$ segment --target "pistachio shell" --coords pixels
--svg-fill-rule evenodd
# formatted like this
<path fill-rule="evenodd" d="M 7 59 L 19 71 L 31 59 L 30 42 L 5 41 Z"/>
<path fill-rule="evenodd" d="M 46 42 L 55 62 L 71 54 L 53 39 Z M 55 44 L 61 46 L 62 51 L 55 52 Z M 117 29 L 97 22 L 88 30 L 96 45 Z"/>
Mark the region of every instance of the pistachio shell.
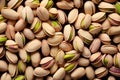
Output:
<path fill-rule="evenodd" d="M 23 75 L 19 75 L 14 79 L 17 80 L 24 80 L 25 78 L 25 76 Z"/>
<path fill-rule="evenodd" d="M 2 73 L 1 80 L 12 80 L 11 76 L 6 72 L 3 74 Z"/>
<path fill-rule="evenodd" d="M 25 76 L 27 80 L 33 80 L 34 76 L 33 74 L 33 70 L 32 66 L 28 66 L 25 71 Z"/>
<path fill-rule="evenodd" d="M 24 2 L 26 3 L 25 4 L 26 6 L 30 6 L 32 8 L 37 8 L 40 4 L 39 0 L 28 0 Z"/>
<path fill-rule="evenodd" d="M 90 50 L 86 47 L 84 47 L 83 53 L 81 55 L 86 58 L 90 58 L 91 54 Z"/>
<path fill-rule="evenodd" d="M 114 66 L 112 66 L 109 71 L 111 74 L 117 77 L 119 77 L 120 75 L 120 69 Z"/>
<path fill-rule="evenodd" d="M 83 0 L 73 0 L 74 2 L 75 7 L 77 8 L 81 8 L 83 4 Z"/>
<path fill-rule="evenodd" d="M 79 58 L 78 61 L 79 66 L 88 66 L 90 64 L 89 59 L 83 58 Z"/>
<path fill-rule="evenodd" d="M 26 69 L 26 63 L 22 62 L 20 59 L 18 62 L 18 70 L 20 73 L 24 73 Z"/>
<path fill-rule="evenodd" d="M 7 28 L 7 24 L 5 22 L 1 22 L 0 25 L 0 33 L 1 33 L 5 32 Z"/>
<path fill-rule="evenodd" d="M 86 67 L 85 71 L 86 69 L 86 74 L 87 78 L 91 80 L 95 78 L 95 74 L 94 69 L 90 66 Z"/>
<path fill-rule="evenodd" d="M 8 70 L 8 66 L 6 62 L 7 61 L 1 60 L 0 61 L 0 72 L 4 72 Z"/>
<path fill-rule="evenodd" d="M 13 77 L 17 75 L 18 75 L 18 68 L 16 64 L 9 64 L 8 67 L 9 75 L 10 73 L 11 77 Z"/>

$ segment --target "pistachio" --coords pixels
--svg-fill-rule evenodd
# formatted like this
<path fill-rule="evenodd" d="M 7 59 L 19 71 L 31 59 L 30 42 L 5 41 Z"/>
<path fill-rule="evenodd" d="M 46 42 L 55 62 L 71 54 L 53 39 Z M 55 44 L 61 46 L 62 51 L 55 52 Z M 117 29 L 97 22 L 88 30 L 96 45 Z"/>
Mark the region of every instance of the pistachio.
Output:
<path fill-rule="evenodd" d="M 114 76 L 109 76 L 107 80 L 116 80 Z"/>
<path fill-rule="evenodd" d="M 113 38 L 113 42 L 115 43 L 119 43 L 120 41 L 120 35 L 115 35 Z"/>
<path fill-rule="evenodd" d="M 86 47 L 84 47 L 84 49 L 81 55 L 86 58 L 90 58 L 91 54 L 90 50 Z"/>
<path fill-rule="evenodd" d="M 120 69 L 114 66 L 112 66 L 109 71 L 111 74 L 117 77 L 119 77 L 120 75 Z"/>
<path fill-rule="evenodd" d="M 26 69 L 26 63 L 22 62 L 20 59 L 18 62 L 18 70 L 20 73 L 24 73 Z"/>
<path fill-rule="evenodd" d="M 26 22 L 22 19 L 20 19 L 16 22 L 15 27 L 15 31 L 22 31 L 26 26 Z"/>
<path fill-rule="evenodd" d="M 52 7 L 54 3 L 53 0 L 42 0 L 40 6 L 44 7 L 48 9 Z"/>
<path fill-rule="evenodd" d="M 3 74 L 2 73 L 1 80 L 12 80 L 11 76 L 6 72 Z"/>
<path fill-rule="evenodd" d="M 120 14 L 120 2 L 116 2 L 115 7 L 118 14 Z"/>
<path fill-rule="evenodd" d="M 18 74 L 18 68 L 16 64 L 9 64 L 8 67 L 8 71 L 11 77 L 17 76 Z"/>
<path fill-rule="evenodd" d="M 37 8 L 40 4 L 39 0 L 28 0 L 24 2 L 26 3 L 25 4 L 26 6 L 30 6 L 32 8 Z"/>
<path fill-rule="evenodd" d="M 101 0 L 92 0 L 92 2 L 96 3 L 94 4 L 99 4 L 100 1 L 101 3 Z"/>
<path fill-rule="evenodd" d="M 86 69 L 86 74 L 87 78 L 91 80 L 95 78 L 95 73 L 92 67 L 90 66 L 86 67 L 85 71 Z"/>
<path fill-rule="evenodd" d="M 0 61 L 0 72 L 4 72 L 8 70 L 8 66 L 6 62 L 7 61 L 1 60 Z"/>
<path fill-rule="evenodd" d="M 114 66 L 119 68 L 120 67 L 119 60 L 120 53 L 116 53 L 118 54 L 115 54 L 113 58 Z"/>
<path fill-rule="evenodd" d="M 79 58 L 78 61 L 79 66 L 88 66 L 90 63 L 89 59 L 83 58 Z"/>
<path fill-rule="evenodd" d="M 73 0 L 74 4 L 76 8 L 81 8 L 83 4 L 83 0 Z"/>
<path fill-rule="evenodd" d="M 58 69 L 58 67 L 57 63 L 54 63 L 52 67 L 50 69 L 50 74 L 54 74 Z"/>
<path fill-rule="evenodd" d="M 0 13 L 0 22 L 2 22 L 6 21 L 6 20 Z"/>
<path fill-rule="evenodd" d="M 7 28 L 7 24 L 5 22 L 1 22 L 0 25 L 0 33 L 4 33 L 5 32 Z"/>
<path fill-rule="evenodd" d="M 19 75 L 14 79 L 17 80 L 25 80 L 25 76 L 23 75 Z"/>
<path fill-rule="evenodd" d="M 111 26 L 111 25 L 108 19 L 107 19 L 102 23 L 102 27 L 103 31 L 107 32 L 105 31 L 108 30 Z"/>
<path fill-rule="evenodd" d="M 53 8 L 55 7 L 49 9 L 49 15 L 51 19 L 55 20 L 58 16 L 58 12 L 57 8 Z"/>
<path fill-rule="evenodd" d="M 5 52 L 6 52 L 4 47 L 0 47 L 0 58 L 3 58 L 5 54 Z"/>
<path fill-rule="evenodd" d="M 0 45 L 2 45 L 7 41 L 7 37 L 4 35 L 0 35 Z"/>
<path fill-rule="evenodd" d="M 37 39 L 41 39 L 46 37 L 46 35 L 42 29 L 41 31 L 35 34 L 35 36 Z"/>
<path fill-rule="evenodd" d="M 28 66 L 25 71 L 25 76 L 27 80 L 33 80 L 34 77 L 33 72 L 33 68 L 30 66 Z"/>
<path fill-rule="evenodd" d="M 104 33 L 103 33 L 99 35 L 99 38 L 103 44 L 110 44 L 111 40 L 108 34 Z"/>

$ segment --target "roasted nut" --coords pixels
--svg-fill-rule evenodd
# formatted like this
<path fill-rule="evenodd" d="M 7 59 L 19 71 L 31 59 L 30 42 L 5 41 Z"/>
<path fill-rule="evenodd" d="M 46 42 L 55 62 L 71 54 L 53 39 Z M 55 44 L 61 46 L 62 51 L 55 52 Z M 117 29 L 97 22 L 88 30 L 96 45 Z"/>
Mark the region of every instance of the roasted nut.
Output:
<path fill-rule="evenodd" d="M 54 20 L 55 19 L 58 17 L 58 12 L 57 8 L 50 8 L 49 10 L 49 14 L 50 18 Z"/>
<path fill-rule="evenodd" d="M 26 63 L 22 62 L 20 59 L 18 62 L 18 70 L 20 73 L 24 73 L 26 69 Z"/>
<path fill-rule="evenodd" d="M 28 66 L 25 71 L 25 76 L 27 80 L 33 80 L 34 76 L 33 74 L 33 70 L 32 66 Z"/>
<path fill-rule="evenodd" d="M 7 24 L 5 22 L 1 22 L 0 25 L 0 33 L 4 33 L 5 32 L 7 28 Z"/>
<path fill-rule="evenodd" d="M 116 2 L 115 7 L 118 14 L 120 14 L 120 10 L 119 9 L 120 8 L 120 2 Z M 114 0 L 113 0 L 114 1 Z M 116 0 L 115 1 L 116 1 Z"/>
<path fill-rule="evenodd" d="M 0 61 L 0 72 L 4 72 L 8 70 L 8 66 L 6 62 L 7 61 L 1 60 Z"/>
<path fill-rule="evenodd" d="M 4 47 L 0 47 L 0 58 L 4 57 L 4 56 L 6 52 Z"/>
<path fill-rule="evenodd" d="M 86 74 L 87 78 L 91 80 L 95 78 L 95 74 L 94 69 L 90 66 L 86 67 L 85 71 L 86 69 Z"/>
<path fill-rule="evenodd" d="M 81 55 L 86 58 L 90 58 L 91 54 L 90 50 L 86 47 L 84 47 L 84 49 Z"/>
<path fill-rule="evenodd" d="M 48 9 L 52 7 L 54 3 L 53 0 L 42 0 L 40 4 L 40 6 L 44 7 Z"/>
<path fill-rule="evenodd" d="M 28 0 L 24 2 L 26 3 L 25 4 L 26 6 L 30 6 L 32 8 L 37 8 L 40 4 L 39 0 Z"/>
<path fill-rule="evenodd" d="M 0 44 L 1 46 L 7 41 L 7 37 L 4 35 L 0 35 Z"/>
<path fill-rule="evenodd" d="M 1 80 L 12 80 L 11 76 L 6 72 L 3 74 L 2 73 Z"/>
<path fill-rule="evenodd" d="M 108 34 L 104 33 L 103 33 L 99 35 L 99 38 L 103 44 L 110 44 L 111 40 Z"/>
<path fill-rule="evenodd" d="M 73 0 L 74 2 L 75 7 L 77 8 L 81 8 L 83 4 L 83 0 Z"/>
<path fill-rule="evenodd" d="M 79 58 L 78 61 L 79 66 L 88 66 L 90 63 L 89 59 L 83 58 Z"/>
<path fill-rule="evenodd" d="M 17 80 L 24 80 L 25 78 L 25 76 L 23 75 L 19 75 L 14 79 Z"/>
<path fill-rule="evenodd" d="M 15 27 L 15 31 L 19 31 L 23 30 L 26 26 L 26 22 L 22 19 L 20 19 L 16 22 Z"/>
<path fill-rule="evenodd" d="M 119 68 L 120 67 L 119 60 L 120 53 L 116 53 L 118 54 L 115 54 L 113 58 L 114 66 Z"/>
<path fill-rule="evenodd" d="M 120 69 L 114 66 L 112 66 L 109 71 L 111 74 L 117 77 L 119 77 L 120 75 Z"/>
<path fill-rule="evenodd" d="M 15 64 L 9 64 L 8 67 L 8 71 L 11 77 L 14 77 L 18 75 L 18 66 Z"/>

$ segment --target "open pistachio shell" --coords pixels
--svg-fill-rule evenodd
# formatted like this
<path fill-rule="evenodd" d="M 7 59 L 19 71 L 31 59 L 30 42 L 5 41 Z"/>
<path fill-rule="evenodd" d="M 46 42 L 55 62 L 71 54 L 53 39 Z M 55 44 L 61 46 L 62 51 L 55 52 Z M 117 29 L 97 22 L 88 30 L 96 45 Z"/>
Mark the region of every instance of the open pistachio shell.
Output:
<path fill-rule="evenodd" d="M 119 56 L 120 58 L 120 53 L 116 53 L 118 54 L 115 54 L 113 58 L 114 66 L 119 68 L 120 67 Z"/>
<path fill-rule="evenodd" d="M 25 4 L 26 6 L 30 6 L 32 8 L 37 8 L 40 4 L 39 0 L 28 0 L 24 2 L 26 3 Z"/>
<path fill-rule="evenodd" d="M 117 13 L 120 14 L 120 2 L 117 2 L 115 5 Z"/>
<path fill-rule="evenodd" d="M 8 71 L 12 78 L 13 77 L 14 77 L 18 75 L 18 68 L 16 64 L 9 64 L 8 67 Z"/>
<path fill-rule="evenodd" d="M 120 69 L 114 66 L 112 66 L 109 71 L 111 74 L 117 77 L 120 77 Z"/>
<path fill-rule="evenodd" d="M 48 9 L 52 7 L 54 3 L 53 0 L 42 0 L 40 4 L 40 6 L 44 7 Z"/>

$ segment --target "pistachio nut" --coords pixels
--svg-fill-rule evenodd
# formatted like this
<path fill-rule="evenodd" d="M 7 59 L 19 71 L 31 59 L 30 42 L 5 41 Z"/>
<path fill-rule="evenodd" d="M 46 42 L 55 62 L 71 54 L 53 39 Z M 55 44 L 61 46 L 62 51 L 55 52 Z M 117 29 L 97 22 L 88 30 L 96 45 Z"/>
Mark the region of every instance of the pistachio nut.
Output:
<path fill-rule="evenodd" d="M 46 56 L 48 56 L 50 52 L 50 46 L 48 44 L 47 40 L 43 39 L 42 42 L 41 50 L 43 55 Z"/>
<path fill-rule="evenodd" d="M 7 5 L 9 9 L 10 8 L 14 9 L 17 8 L 19 5 L 20 7 L 20 4 L 24 1 L 22 0 L 17 0 L 13 1 L 15 0 L 10 0 Z"/>
<path fill-rule="evenodd" d="M 90 63 L 89 59 L 83 58 L 79 58 L 78 61 L 79 66 L 83 66 L 84 67 L 89 65 Z"/>
<path fill-rule="evenodd" d="M 0 59 L 3 58 L 6 52 L 4 47 L 0 47 Z"/>
<path fill-rule="evenodd" d="M 33 66 L 28 66 L 25 71 L 25 76 L 27 80 L 33 80 L 34 77 L 33 72 L 34 71 L 32 67 Z"/>
<path fill-rule="evenodd" d="M 65 63 L 64 67 L 66 72 L 70 73 L 71 72 L 77 67 L 78 63 L 76 62 L 72 62 L 70 63 Z"/>
<path fill-rule="evenodd" d="M 35 36 L 37 39 L 41 39 L 46 37 L 46 35 L 43 30 L 43 28 L 41 31 L 35 34 Z"/>
<path fill-rule="evenodd" d="M 25 50 L 28 52 L 34 52 L 41 48 L 41 41 L 37 39 L 33 39 L 32 41 L 28 42 L 25 46 Z M 32 47 L 31 48 L 31 46 L 32 46 Z"/>
<path fill-rule="evenodd" d="M 74 23 L 76 20 L 78 16 L 78 9 L 75 8 L 71 10 L 68 15 L 68 22 L 70 23 Z"/>
<path fill-rule="evenodd" d="M 62 32 L 56 32 L 54 36 L 48 38 L 47 40 L 49 45 L 53 46 L 57 46 L 58 45 L 63 41 L 63 37 L 64 37 Z"/>
<path fill-rule="evenodd" d="M 107 19 L 101 24 L 102 26 L 103 31 L 107 31 L 111 26 L 111 25 L 108 19 Z"/>
<path fill-rule="evenodd" d="M 96 10 L 95 5 L 92 1 L 86 1 L 84 4 L 84 8 L 85 14 L 90 14 L 90 15 L 94 14 Z"/>
<path fill-rule="evenodd" d="M 36 67 L 33 72 L 34 76 L 41 77 L 47 76 L 50 72 L 49 70 L 46 70 L 40 67 Z"/>
<path fill-rule="evenodd" d="M 15 40 L 19 47 L 23 48 L 23 47 L 25 44 L 25 35 L 24 37 L 23 33 L 17 32 L 15 35 Z"/>
<path fill-rule="evenodd" d="M 7 41 L 7 37 L 4 35 L 0 35 L 0 44 L 1 46 Z"/>
<path fill-rule="evenodd" d="M 31 62 L 33 67 L 37 67 L 40 63 L 41 59 L 41 56 L 39 52 L 35 52 L 31 54 Z"/>
<path fill-rule="evenodd" d="M 86 69 L 86 75 L 89 80 L 93 80 L 95 78 L 95 74 L 94 70 L 91 66 L 87 66 L 89 67 L 86 67 L 85 71 Z"/>
<path fill-rule="evenodd" d="M 113 54 L 117 53 L 118 50 L 116 46 L 114 45 L 102 45 L 100 50 L 101 50 L 102 53 Z"/>
<path fill-rule="evenodd" d="M 92 16 L 92 21 L 95 22 L 103 22 L 106 18 L 106 13 L 104 12 L 98 12 L 93 15 Z"/>
<path fill-rule="evenodd" d="M 105 33 L 103 33 L 99 35 L 99 38 L 103 44 L 110 44 L 111 40 L 109 35 Z"/>
<path fill-rule="evenodd" d="M 98 51 L 101 45 L 101 42 L 99 38 L 95 38 L 91 44 L 89 48 L 92 53 L 94 53 Z"/>
<path fill-rule="evenodd" d="M 120 14 L 120 2 L 116 2 L 115 7 L 118 14 Z"/>
<path fill-rule="evenodd" d="M 65 41 L 69 41 L 70 42 L 74 39 L 75 35 L 75 31 L 74 27 L 69 24 L 67 25 L 65 25 L 64 30 L 63 32 Z"/>
<path fill-rule="evenodd" d="M 57 8 L 53 7 L 49 9 L 49 15 L 51 19 L 55 20 L 58 16 L 58 12 Z"/>
<path fill-rule="evenodd" d="M 0 2 L 0 10 L 5 6 L 6 2 L 7 1 L 3 0 Z"/>
<path fill-rule="evenodd" d="M 100 67 L 95 70 L 95 75 L 98 77 L 96 78 L 101 78 L 106 76 L 108 73 L 108 71 L 106 67 Z"/>
<path fill-rule="evenodd" d="M 43 22 L 42 24 L 42 28 L 44 32 L 47 36 L 51 36 L 55 35 L 55 30 L 51 25 L 46 22 Z"/>
<path fill-rule="evenodd" d="M 26 26 L 26 22 L 22 19 L 20 19 L 16 22 L 15 27 L 15 31 L 22 31 Z"/>
<path fill-rule="evenodd" d="M 113 38 L 113 42 L 116 43 L 120 43 L 120 35 L 115 35 Z"/>
<path fill-rule="evenodd" d="M 101 52 L 97 52 L 93 54 L 92 54 L 90 58 L 89 58 L 92 65 L 96 67 L 98 67 L 102 66 L 102 56 Z"/>
<path fill-rule="evenodd" d="M 22 19 L 26 21 L 30 24 L 32 23 L 34 19 L 34 15 L 31 8 L 29 6 L 25 6 L 22 11 Z"/>
<path fill-rule="evenodd" d="M 50 74 L 54 74 L 58 69 L 59 65 L 58 67 L 57 63 L 54 63 L 52 67 L 50 69 Z"/>
<path fill-rule="evenodd" d="M 98 6 L 99 10 L 103 12 L 111 13 L 115 11 L 115 6 L 112 4 L 105 2 L 101 2 Z"/>
<path fill-rule="evenodd" d="M 31 26 L 31 29 L 34 33 L 38 33 L 41 29 L 42 25 L 41 27 L 41 21 L 36 17 L 35 17 L 33 22 Z"/>
<path fill-rule="evenodd" d="M 109 70 L 110 73 L 115 76 L 118 77 L 120 76 L 120 68 L 118 68 L 114 66 L 112 66 Z"/>
<path fill-rule="evenodd" d="M 92 0 L 92 2 L 96 3 L 94 4 L 98 4 L 102 1 L 100 0 Z"/>
<path fill-rule="evenodd" d="M 11 77 L 17 76 L 18 74 L 18 68 L 16 64 L 11 64 L 9 63 L 8 67 L 8 71 Z"/>
<path fill-rule="evenodd" d="M 15 10 L 7 8 L 3 8 L 1 11 L 2 16 L 8 19 L 13 20 L 18 20 L 19 16 L 19 15 Z"/>
<path fill-rule="evenodd" d="M 40 4 L 41 7 L 44 7 L 48 9 L 52 7 L 54 3 L 53 0 L 42 0 Z"/>
<path fill-rule="evenodd" d="M 5 44 L 7 50 L 8 50 L 12 52 L 18 52 L 18 45 L 15 41 L 11 40 L 7 40 Z"/>
<path fill-rule="evenodd" d="M 24 61 L 19 60 L 18 63 L 18 70 L 20 73 L 24 73 L 26 69 L 26 63 L 22 62 Z"/>
<path fill-rule="evenodd" d="M 0 25 L 0 33 L 4 33 L 5 32 L 7 28 L 7 24 L 5 22 L 1 22 Z"/>
<path fill-rule="evenodd" d="M 75 69 L 71 74 L 71 78 L 74 79 L 78 79 L 84 76 L 85 74 L 85 69 L 83 67 L 79 67 Z"/>
<path fill-rule="evenodd" d="M 77 36 L 76 35 L 73 41 L 73 46 L 75 50 L 79 52 L 83 52 L 84 46 L 84 44 L 82 40 L 80 40 L 82 39 Z"/>
<path fill-rule="evenodd" d="M 57 54 L 59 50 L 59 47 L 57 46 L 53 47 L 51 47 L 50 54 L 50 56 L 54 57 L 54 59 Z"/>
<path fill-rule="evenodd" d="M 93 35 L 95 35 L 99 34 L 102 29 L 102 25 L 98 23 L 91 23 L 91 25 L 89 27 L 89 32 Z"/>
<path fill-rule="evenodd" d="M 20 49 L 19 52 L 19 56 L 22 61 L 25 62 L 29 63 L 30 61 L 30 56 L 26 51 L 25 49 Z"/>
<path fill-rule="evenodd" d="M 0 22 L 3 22 L 7 20 L 3 17 L 4 16 L 0 14 Z"/>
<path fill-rule="evenodd" d="M 17 80 L 25 80 L 25 76 L 23 75 L 19 75 L 14 79 Z"/>
<path fill-rule="evenodd" d="M 90 58 L 91 54 L 90 50 L 85 46 L 81 55 L 85 58 Z"/>
<path fill-rule="evenodd" d="M 119 68 L 120 67 L 119 60 L 120 53 L 116 53 L 118 54 L 115 54 L 113 58 L 114 66 Z"/>
<path fill-rule="evenodd" d="M 87 31 L 82 29 L 79 29 L 78 34 L 79 36 L 85 44 L 89 45 L 92 41 L 93 40 L 93 36 Z"/>
<path fill-rule="evenodd" d="M 48 10 L 44 7 L 38 7 L 36 12 L 37 14 L 37 15 L 41 21 L 47 21 L 49 18 L 49 14 Z"/>
<path fill-rule="evenodd" d="M 6 61 L 2 60 L 0 60 L 0 72 L 4 72 L 8 70 L 8 65 Z"/>
<path fill-rule="evenodd" d="M 22 11 L 24 7 L 22 6 L 24 5 L 20 5 L 17 9 L 17 13 L 19 14 L 19 18 L 22 18 Z"/>
<path fill-rule="evenodd" d="M 74 4 L 76 8 L 81 8 L 83 4 L 83 0 L 73 0 Z"/>
<path fill-rule="evenodd" d="M 107 80 L 116 80 L 114 76 L 109 76 Z"/>
<path fill-rule="evenodd" d="M 61 1 L 56 3 L 57 7 L 64 10 L 71 10 L 74 6 L 73 2 L 71 1 L 68 2 L 64 0 Z"/>
<path fill-rule="evenodd" d="M 11 74 L 9 74 L 6 72 L 2 74 L 1 79 L 2 80 L 12 80 L 11 76 L 9 75 Z"/>
<path fill-rule="evenodd" d="M 30 6 L 32 8 L 36 8 L 40 5 L 40 1 L 38 0 L 27 0 L 26 2 L 25 0 L 25 5 L 28 6 Z"/>
<path fill-rule="evenodd" d="M 52 57 L 45 57 L 41 59 L 40 64 L 42 68 L 46 69 L 52 67 L 55 61 L 54 60 Z"/>
<path fill-rule="evenodd" d="M 111 24 L 114 25 L 119 25 L 120 23 L 120 15 L 116 13 L 112 13 L 108 15 L 108 19 Z"/>
<path fill-rule="evenodd" d="M 66 73 L 65 74 L 65 69 L 62 67 L 58 69 L 53 76 L 53 80 L 62 80 L 64 77 Z"/>
<path fill-rule="evenodd" d="M 59 46 L 60 49 L 64 51 L 69 51 L 73 49 L 72 45 L 68 42 L 66 41 L 65 41 L 61 42 L 61 44 Z"/>
<path fill-rule="evenodd" d="M 108 35 L 115 35 L 120 34 L 120 26 L 113 26 L 109 28 L 107 32 Z"/>
<path fill-rule="evenodd" d="M 111 67 L 113 63 L 113 59 L 111 55 L 109 54 L 104 54 L 102 57 L 102 61 L 103 65 L 104 65 L 109 68 L 110 67 Z"/>

